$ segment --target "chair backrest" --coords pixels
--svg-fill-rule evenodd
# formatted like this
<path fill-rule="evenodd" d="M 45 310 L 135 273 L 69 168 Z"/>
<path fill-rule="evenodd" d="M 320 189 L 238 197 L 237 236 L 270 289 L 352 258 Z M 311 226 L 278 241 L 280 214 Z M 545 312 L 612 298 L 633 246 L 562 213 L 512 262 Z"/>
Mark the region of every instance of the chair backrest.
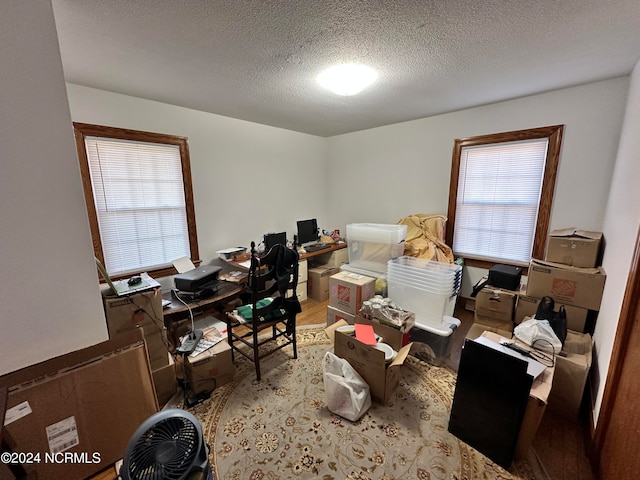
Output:
<path fill-rule="evenodd" d="M 277 310 L 289 308 L 290 303 L 298 303 L 296 292 L 298 277 L 298 266 L 299 256 L 296 248 L 290 248 L 281 244 L 276 244 L 266 253 L 259 255 L 255 249 L 255 242 L 251 242 L 251 262 L 247 285 L 250 293 L 253 306 L 254 317 L 265 317 Z M 269 297 L 276 297 L 276 300 L 267 305 L 264 304 L 264 300 Z"/>

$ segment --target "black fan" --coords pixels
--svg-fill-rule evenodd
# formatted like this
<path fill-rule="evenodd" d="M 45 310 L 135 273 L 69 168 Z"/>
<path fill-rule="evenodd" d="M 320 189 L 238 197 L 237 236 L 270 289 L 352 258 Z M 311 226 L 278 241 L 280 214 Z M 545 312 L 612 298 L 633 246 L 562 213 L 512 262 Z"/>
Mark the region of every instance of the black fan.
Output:
<path fill-rule="evenodd" d="M 201 424 L 191 413 L 181 409 L 167 409 L 154 414 L 142 423 L 134 433 L 128 444 L 120 472 L 121 479 L 127 480 L 214 480 L 213 472 L 208 459 L 208 447 L 204 441 Z"/>

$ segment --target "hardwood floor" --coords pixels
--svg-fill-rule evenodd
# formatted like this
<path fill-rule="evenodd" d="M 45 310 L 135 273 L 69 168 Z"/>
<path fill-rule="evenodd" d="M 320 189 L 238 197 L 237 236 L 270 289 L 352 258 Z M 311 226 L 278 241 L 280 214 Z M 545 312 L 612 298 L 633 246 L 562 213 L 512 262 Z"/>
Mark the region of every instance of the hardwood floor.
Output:
<path fill-rule="evenodd" d="M 549 476 L 550 480 L 597 480 L 591 471 L 585 448 L 586 428 L 586 423 L 576 423 L 565 419 L 547 410 L 533 442 L 533 446 L 541 463 Z M 457 370 L 460 358 L 460 352 L 466 335 L 473 322 L 473 313 L 458 307 L 454 315 L 462 321 L 459 328 L 455 330 L 450 341 L 450 353 L 445 363 L 453 369 Z M 302 326 L 326 324 L 326 309 L 328 301 L 320 302 L 310 299 L 303 303 L 303 312 L 297 316 L 297 325 Z M 110 468 L 93 477 L 92 480 L 115 480 L 117 476 L 113 467 Z"/>

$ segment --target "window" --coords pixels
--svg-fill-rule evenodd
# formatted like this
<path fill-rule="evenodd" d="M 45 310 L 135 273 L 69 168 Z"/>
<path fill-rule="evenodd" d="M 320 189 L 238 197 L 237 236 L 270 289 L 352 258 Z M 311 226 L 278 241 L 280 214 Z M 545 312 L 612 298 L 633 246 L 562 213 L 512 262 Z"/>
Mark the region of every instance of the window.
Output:
<path fill-rule="evenodd" d="M 477 266 L 487 266 L 486 262 L 528 265 L 531 257 L 543 258 L 548 228 L 563 130 L 563 126 L 553 126 L 454 140 L 448 216 L 447 243 L 452 246 L 455 255 L 474 260 Z"/>
<path fill-rule="evenodd" d="M 171 264 L 173 260 L 186 256 L 197 262 L 198 252 L 187 138 L 181 137 L 93 125 L 74 123 L 74 128 L 86 202 L 96 258 L 101 260 L 110 276 L 118 277 L 146 271 L 160 276 L 175 273 Z"/>

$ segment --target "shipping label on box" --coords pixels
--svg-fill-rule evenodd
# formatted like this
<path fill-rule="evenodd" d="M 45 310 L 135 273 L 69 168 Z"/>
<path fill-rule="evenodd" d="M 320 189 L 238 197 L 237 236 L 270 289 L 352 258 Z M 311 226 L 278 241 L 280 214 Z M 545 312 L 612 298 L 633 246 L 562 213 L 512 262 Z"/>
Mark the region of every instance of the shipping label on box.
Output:
<path fill-rule="evenodd" d="M 547 252 L 545 258 L 548 261 L 578 267 L 587 268 L 596 267 L 598 262 L 601 244 L 602 232 L 591 232 L 569 228 L 571 229 L 555 230 L 550 233 L 548 240 Z"/>
<path fill-rule="evenodd" d="M 342 271 L 330 277 L 329 282 L 330 295 L 329 298 L 329 305 L 350 314 L 354 314 L 358 313 L 364 300 L 367 300 L 375 295 L 375 279 L 370 277 L 351 272 Z"/>
<path fill-rule="evenodd" d="M 348 361 L 352 367 L 356 370 L 369 385 L 372 398 L 380 402 L 384 405 L 389 401 L 393 392 L 397 386 L 400 378 L 400 370 L 406 359 L 411 348 L 411 343 L 405 346 L 397 352 L 396 357 L 388 363 L 385 362 L 385 355 L 382 351 L 358 341 L 355 337 L 336 331 L 340 327 L 348 324 L 342 320 L 326 328 L 325 332 L 332 341 L 335 355 Z"/>
<path fill-rule="evenodd" d="M 339 272 L 340 268 L 326 265 L 320 265 L 309 269 L 308 270 L 308 284 L 307 289 L 308 297 L 318 301 L 326 301 L 329 297 L 329 280 L 331 276 Z"/>
<path fill-rule="evenodd" d="M 523 321 L 525 317 L 533 317 L 537 311 L 538 306 L 541 299 L 524 295 L 519 295 L 517 301 L 515 317 L 515 324 L 519 324 Z M 567 328 L 577 332 L 584 332 L 588 313 L 588 309 L 569 305 L 565 305 L 565 309 L 567 318 Z M 561 304 L 561 303 L 556 305 L 556 312 Z"/>
<path fill-rule="evenodd" d="M 517 296 L 514 292 L 488 287 L 484 287 L 476 296 L 475 307 L 475 312 L 480 316 L 487 317 L 504 322 L 512 322 L 514 313 L 515 303 Z"/>

